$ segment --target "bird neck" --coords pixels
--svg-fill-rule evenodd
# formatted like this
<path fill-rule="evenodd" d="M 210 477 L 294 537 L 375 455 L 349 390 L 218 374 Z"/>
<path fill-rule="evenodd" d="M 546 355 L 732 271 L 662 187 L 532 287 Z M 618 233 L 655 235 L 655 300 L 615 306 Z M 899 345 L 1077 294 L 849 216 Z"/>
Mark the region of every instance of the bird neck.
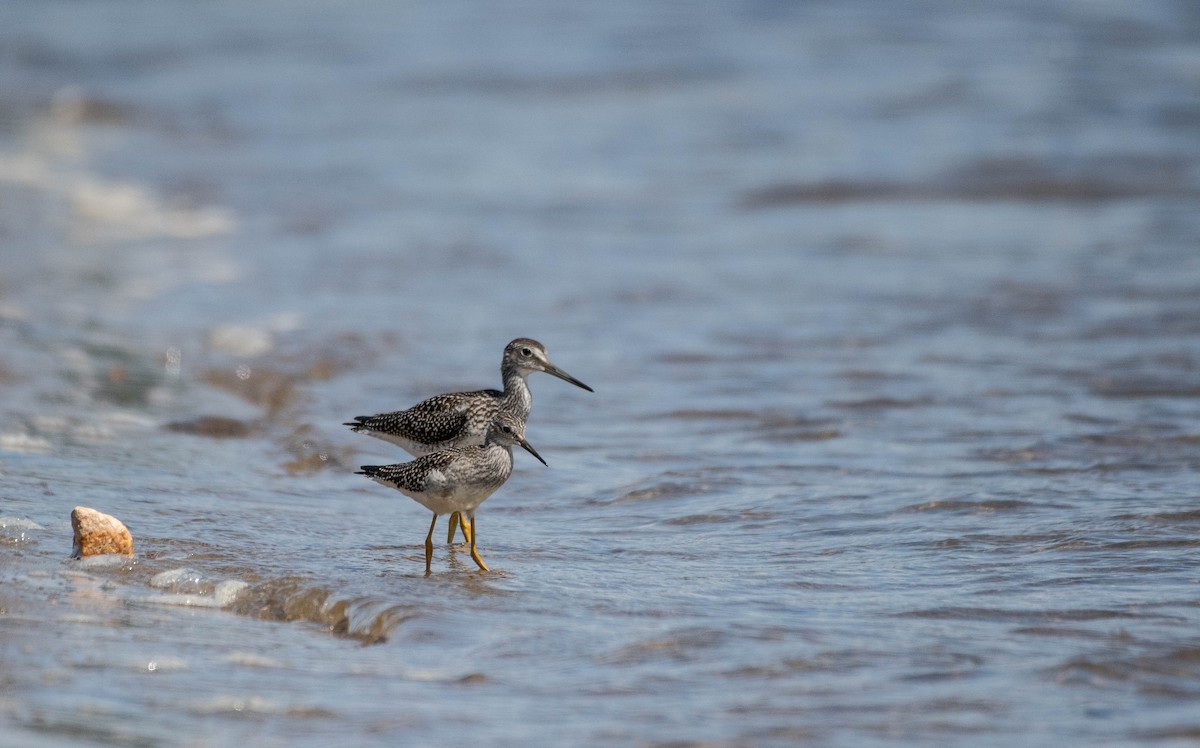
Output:
<path fill-rule="evenodd" d="M 512 448 L 511 444 L 500 443 L 490 431 L 480 448 L 485 451 L 488 460 L 495 463 L 511 465 L 513 460 Z"/>
<path fill-rule="evenodd" d="M 510 411 L 517 415 L 523 420 L 528 418 L 532 405 L 532 397 L 526 382 L 526 374 L 514 368 L 502 370 L 504 388 L 503 409 Z"/>

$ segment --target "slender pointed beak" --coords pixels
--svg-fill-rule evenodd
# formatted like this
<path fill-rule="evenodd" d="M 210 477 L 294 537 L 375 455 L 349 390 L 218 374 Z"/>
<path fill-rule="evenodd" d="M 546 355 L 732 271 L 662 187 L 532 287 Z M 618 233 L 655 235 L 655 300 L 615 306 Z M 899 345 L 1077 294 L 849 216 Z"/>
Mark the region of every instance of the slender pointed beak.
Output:
<path fill-rule="evenodd" d="M 548 464 L 526 440 L 522 438 L 518 441 L 520 445 L 537 459 L 544 465 L 548 466 Z"/>
<path fill-rule="evenodd" d="M 595 392 L 592 388 L 575 378 L 565 372 L 547 361 L 541 363 L 545 372 L 577 386 L 590 392 Z"/>

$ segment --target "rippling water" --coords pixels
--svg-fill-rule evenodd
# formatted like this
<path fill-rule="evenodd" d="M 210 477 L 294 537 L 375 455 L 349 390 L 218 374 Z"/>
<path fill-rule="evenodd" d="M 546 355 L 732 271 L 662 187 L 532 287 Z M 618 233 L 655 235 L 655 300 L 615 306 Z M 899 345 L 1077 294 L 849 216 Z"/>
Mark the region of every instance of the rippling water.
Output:
<path fill-rule="evenodd" d="M 1200 16 L 1190 3 L 1013 2 L 985 9 L 944 2 L 467 5 L 191 4 L 11 2 L 0 30 L 0 724 L 6 745 L 446 744 L 537 745 L 1183 744 L 1200 737 L 1200 419 Z M 425 509 L 352 473 L 358 465 L 403 460 L 396 448 L 346 431 L 341 421 L 453 389 L 497 386 L 502 345 L 517 335 L 533 336 L 595 395 L 536 374 L 529 437 L 549 468 L 518 451 L 515 476 L 480 509 L 480 548 L 494 571 L 481 575 L 462 548 L 437 544 L 432 577 L 423 578 Z M 70 561 L 70 510 L 81 503 L 121 517 L 133 530 L 134 562 Z"/>

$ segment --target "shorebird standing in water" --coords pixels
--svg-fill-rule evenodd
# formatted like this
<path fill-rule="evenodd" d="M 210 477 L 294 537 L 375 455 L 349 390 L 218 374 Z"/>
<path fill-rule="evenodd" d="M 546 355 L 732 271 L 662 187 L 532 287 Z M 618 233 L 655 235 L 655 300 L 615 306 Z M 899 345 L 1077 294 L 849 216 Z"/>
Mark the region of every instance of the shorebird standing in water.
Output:
<path fill-rule="evenodd" d="M 513 466 L 512 446 L 520 445 L 540 461 L 546 463 L 524 437 L 524 420 L 507 411 L 500 411 L 495 414 L 486 432 L 483 444 L 465 447 L 454 447 L 424 455 L 408 463 L 380 466 L 363 466 L 359 472 L 377 482 L 401 491 L 434 513 L 425 542 L 425 575 L 429 576 L 433 549 L 432 536 L 439 514 L 464 514 L 462 527 L 470 545 L 470 555 L 482 571 L 490 570 L 479 556 L 476 543 L 477 530 L 474 520 L 476 508 L 510 478 Z"/>
<path fill-rule="evenodd" d="M 531 412 L 532 398 L 526 379 L 534 372 L 545 372 L 591 392 L 592 388 L 571 376 L 551 363 L 542 344 L 530 338 L 518 338 L 507 344 L 502 358 L 501 371 L 504 391 L 491 389 L 444 394 L 429 398 L 406 410 L 359 417 L 345 424 L 355 432 L 367 434 L 399 446 L 416 457 L 447 449 L 482 444 L 495 414 L 503 409 L 513 414 L 524 424 Z M 456 526 L 462 517 L 455 511 L 449 519 L 449 542 L 453 542 Z M 469 542 L 472 534 L 463 522 L 463 533 Z"/>

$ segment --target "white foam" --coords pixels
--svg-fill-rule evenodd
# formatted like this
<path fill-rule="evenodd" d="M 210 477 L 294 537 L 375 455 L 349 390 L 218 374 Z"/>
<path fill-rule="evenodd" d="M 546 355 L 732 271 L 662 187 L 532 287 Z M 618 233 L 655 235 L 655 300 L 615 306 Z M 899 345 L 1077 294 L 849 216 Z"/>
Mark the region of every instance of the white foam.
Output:
<path fill-rule="evenodd" d="M 161 572 L 153 576 L 149 583 L 151 587 L 160 588 L 164 588 L 176 586 L 187 583 L 194 584 L 199 584 L 201 581 L 201 576 L 199 572 L 188 568 L 179 568 Z"/>
<path fill-rule="evenodd" d="M 83 569 L 89 569 L 110 568 L 133 564 L 133 558 L 116 554 L 102 554 L 79 559 L 72 559 L 72 563 L 77 567 Z"/>
<path fill-rule="evenodd" d="M 157 425 L 154 420 L 138 414 L 116 410 L 97 414 L 86 420 L 72 416 L 48 414 L 37 414 L 30 418 L 32 429 L 39 433 L 66 437 L 77 442 L 90 443 L 104 443 L 116 439 L 120 434 L 138 430 L 151 430 Z M 51 448 L 51 442 L 39 436 L 12 434 L 0 436 L 0 449 L 6 448 L 5 437 L 14 437 L 12 451 L 20 451 L 19 447 L 24 447 L 24 451 L 45 451 Z"/>
<path fill-rule="evenodd" d="M 0 434 L 0 451 L 20 453 L 37 453 L 50 451 L 53 445 L 46 439 L 21 432 Z"/>
<path fill-rule="evenodd" d="M 217 584 L 211 594 L 195 592 L 179 592 L 141 597 L 137 600 L 148 604 L 204 608 L 222 608 L 231 604 L 242 590 L 249 586 L 246 582 L 238 580 L 226 580 Z M 163 572 L 151 578 L 150 585 L 157 588 L 165 588 L 190 584 L 199 584 L 201 576 L 197 571 L 181 568 Z"/>
<path fill-rule="evenodd" d="M 229 663 L 248 667 L 269 668 L 284 668 L 288 666 L 283 661 L 250 652 L 242 651 L 234 651 L 222 656 L 220 659 Z"/>
<path fill-rule="evenodd" d="M 175 593 L 136 598 L 141 602 L 157 605 L 204 608 L 216 608 L 220 607 L 212 596 L 197 594 Z"/>
<path fill-rule="evenodd" d="M 200 714 L 242 713 L 271 714 L 283 711 L 283 707 L 271 700 L 257 696 L 240 696 L 225 695 L 212 698 L 206 702 L 193 704 L 193 711 Z"/>
<path fill-rule="evenodd" d="M 249 586 L 249 583 L 239 580 L 226 580 L 217 584 L 214 590 L 214 597 L 220 607 L 225 607 L 233 603 L 241 592 Z"/>
<path fill-rule="evenodd" d="M 117 435 L 114 430 L 102 424 L 96 423 L 85 422 L 76 424 L 71 430 L 71 437 L 75 440 L 87 443 L 100 443 L 114 440 Z"/>
<path fill-rule="evenodd" d="M 153 419 L 137 413 L 126 411 L 111 411 L 101 415 L 101 421 L 109 427 L 127 430 L 135 429 L 148 430 L 157 427 L 157 422 Z"/>
<path fill-rule="evenodd" d="M 236 229 L 236 221 L 228 210 L 215 206 L 194 207 L 171 205 L 142 186 L 128 182 L 102 179 L 74 166 L 71 151 L 80 150 L 79 139 L 74 135 L 78 127 L 49 124 L 41 130 L 45 138 L 32 144 L 31 149 L 20 153 L 0 153 L 0 181 L 31 186 L 65 197 L 73 207 L 77 224 L 75 235 L 89 241 L 133 240 L 162 237 L 166 238 L 189 239 L 230 234 Z"/>
<path fill-rule="evenodd" d="M 254 327 L 234 325 L 226 325 L 213 330 L 209 337 L 209 343 L 216 350 L 238 357 L 249 358 L 261 355 L 271 350 L 273 343 L 270 333 L 263 329 Z"/>
<path fill-rule="evenodd" d="M 88 238 L 95 240 L 130 240 L 160 237 L 188 239 L 227 234 L 234 230 L 234 220 L 228 211 L 215 207 L 194 208 L 170 206 L 137 184 L 99 179 L 89 175 L 78 175 L 71 184 L 69 192 L 76 214 L 89 222 Z"/>

